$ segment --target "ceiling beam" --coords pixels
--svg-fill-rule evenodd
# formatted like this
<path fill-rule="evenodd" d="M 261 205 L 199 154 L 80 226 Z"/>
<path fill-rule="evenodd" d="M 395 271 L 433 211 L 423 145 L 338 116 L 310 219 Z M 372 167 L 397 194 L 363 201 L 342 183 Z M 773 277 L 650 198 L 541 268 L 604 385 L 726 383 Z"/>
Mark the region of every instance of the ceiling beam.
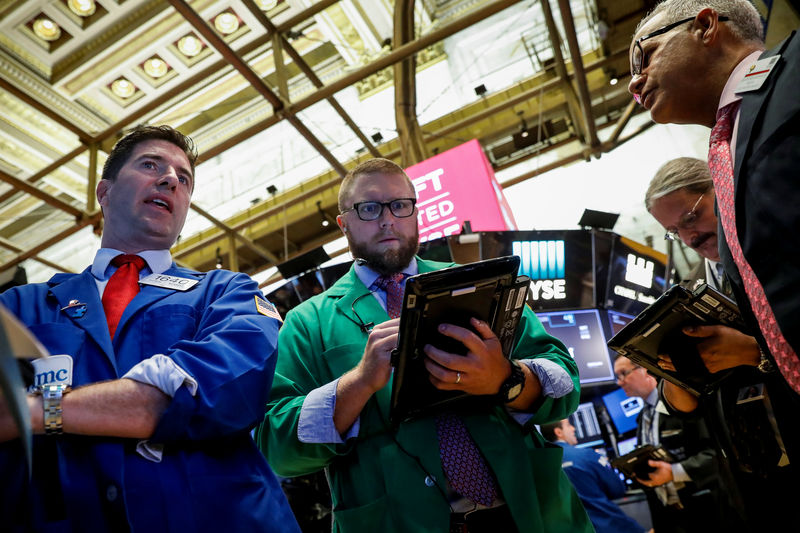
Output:
<path fill-rule="evenodd" d="M 589 136 L 589 143 L 593 150 L 599 148 L 600 144 L 591 107 L 591 99 L 586 78 L 586 72 L 584 69 L 579 45 L 577 39 L 577 35 L 571 10 L 568 0 L 558 0 L 563 24 L 565 31 L 565 35 L 570 53 L 576 81 L 578 88 L 578 93 Z"/>
<path fill-rule="evenodd" d="M 82 153 L 87 149 L 87 146 L 82 145 L 65 155 L 31 176 L 25 179 L 25 182 L 29 184 L 34 184 L 49 174 L 67 163 Z M 2 194 L 0 194 L 0 205 L 21 191 L 17 189 L 13 189 Z"/>
<path fill-rule="evenodd" d="M 61 242 L 78 231 L 91 224 L 96 224 L 100 217 L 98 213 L 94 216 L 80 220 L 74 225 L 69 227 L 34 247 L 26 251 L 19 254 L 14 258 L 0 266 L 0 272 L 4 271 L 17 265 L 23 261 L 35 257 L 42 251 L 52 246 Z"/>
<path fill-rule="evenodd" d="M 169 0 L 173 6 L 228 62 L 272 105 L 275 114 L 281 114 L 320 155 L 343 177 L 347 171 L 344 167 L 323 144 L 268 86 L 264 81 L 208 24 L 200 15 L 183 0 Z"/>
<path fill-rule="evenodd" d="M 62 272 L 73 273 L 73 271 L 37 255 L 30 258 L 51 268 Z M 7 239 L 0 237 L 0 246 L 1 246 L 15 253 L 20 253 L 25 250 Z"/>
<path fill-rule="evenodd" d="M 190 203 L 190 207 L 202 216 L 206 218 L 230 236 L 241 241 L 246 246 L 264 259 L 275 264 L 280 262 L 276 256 L 264 248 L 218 219 L 194 203 Z M 233 247 L 231 254 L 235 254 L 235 247 Z"/>
<path fill-rule="evenodd" d="M 4 181 L 17 189 L 37 198 L 48 204 L 69 214 L 75 217 L 76 221 L 88 218 L 88 213 L 69 204 L 50 194 L 39 189 L 26 181 L 17 178 L 9 174 L 4 171 L 0 170 L 0 181 Z"/>
<path fill-rule="evenodd" d="M 318 89 L 325 87 L 322 81 L 313 70 L 292 45 L 265 14 L 254 4 L 253 0 L 243 0 L 244 4 L 254 15 L 270 34 L 278 37 L 284 49 L 293 61 L 312 83 Z M 333 96 L 325 98 L 333 108 L 374 157 L 381 157 L 380 153 Z"/>

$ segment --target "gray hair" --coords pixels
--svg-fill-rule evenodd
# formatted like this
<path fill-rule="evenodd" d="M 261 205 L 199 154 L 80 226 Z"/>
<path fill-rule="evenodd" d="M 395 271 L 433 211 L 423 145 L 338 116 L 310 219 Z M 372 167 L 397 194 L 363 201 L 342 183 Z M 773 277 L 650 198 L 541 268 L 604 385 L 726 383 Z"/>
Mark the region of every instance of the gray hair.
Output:
<path fill-rule="evenodd" d="M 650 212 L 655 201 L 676 191 L 685 189 L 690 193 L 704 194 L 713 189 L 713 183 L 707 163 L 699 159 L 688 157 L 681 157 L 668 162 L 659 169 L 651 181 L 645 195 L 645 207 Z"/>
<path fill-rule="evenodd" d="M 712 8 L 720 15 L 727 16 L 729 26 L 734 35 L 743 41 L 764 44 L 763 26 L 760 14 L 751 2 L 747 0 L 665 0 L 660 3 L 640 21 L 634 33 L 635 36 L 647 22 L 656 16 L 661 14 L 665 15 L 664 25 L 697 15 L 703 8 Z"/>

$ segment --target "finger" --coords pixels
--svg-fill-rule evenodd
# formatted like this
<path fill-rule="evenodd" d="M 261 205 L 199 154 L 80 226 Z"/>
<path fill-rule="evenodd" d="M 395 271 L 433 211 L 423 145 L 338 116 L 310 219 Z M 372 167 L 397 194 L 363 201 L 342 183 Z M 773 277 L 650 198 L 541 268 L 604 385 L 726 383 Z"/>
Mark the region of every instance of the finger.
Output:
<path fill-rule="evenodd" d="M 464 356 L 453 354 L 442 350 L 428 343 L 423 350 L 427 356 L 435 362 L 443 367 L 450 369 L 454 371 L 463 370 L 463 365 L 466 361 Z"/>
<path fill-rule="evenodd" d="M 473 317 L 470 322 L 473 327 L 474 327 L 484 340 L 496 338 L 495 334 L 486 322 Z"/>
<path fill-rule="evenodd" d="M 716 334 L 715 326 L 690 325 L 682 328 L 682 332 L 688 336 L 695 337 L 708 337 Z"/>
<path fill-rule="evenodd" d="M 440 389 L 453 389 L 459 387 L 463 382 L 464 377 L 463 373 L 442 366 L 430 359 L 426 357 L 424 364 L 430 376 L 431 382 Z"/>
<path fill-rule="evenodd" d="M 659 359 L 657 363 L 661 369 L 671 371 L 675 371 L 675 367 L 671 360 L 671 358 L 667 355 L 659 355 L 658 357 Z"/>
<path fill-rule="evenodd" d="M 439 326 L 438 331 L 442 334 L 459 341 L 467 348 L 469 352 L 476 353 L 480 353 L 486 349 L 486 343 L 496 339 L 493 332 L 489 331 L 490 337 L 487 337 L 485 341 L 471 330 L 450 324 L 444 323 Z"/>

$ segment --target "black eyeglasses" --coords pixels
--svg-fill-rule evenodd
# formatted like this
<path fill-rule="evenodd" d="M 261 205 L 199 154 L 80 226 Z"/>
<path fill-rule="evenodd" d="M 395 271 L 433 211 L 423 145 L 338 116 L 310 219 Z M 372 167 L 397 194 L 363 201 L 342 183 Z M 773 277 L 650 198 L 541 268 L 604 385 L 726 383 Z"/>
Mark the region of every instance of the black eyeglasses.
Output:
<path fill-rule="evenodd" d="M 621 382 L 625 380 L 631 373 L 638 369 L 643 367 L 634 367 L 629 369 L 621 371 L 620 373 L 615 373 L 614 375 L 616 379 L 617 382 Z"/>
<path fill-rule="evenodd" d="M 641 37 L 635 41 L 632 53 L 631 62 L 631 76 L 637 76 L 641 74 L 644 62 L 644 55 L 641 43 L 646 40 L 656 36 L 661 35 L 673 29 L 678 26 L 694 20 L 697 16 L 693 16 L 670 24 Z M 730 19 L 725 16 L 719 16 L 717 21 L 724 22 Z"/>
<path fill-rule="evenodd" d="M 697 212 L 697 208 L 704 196 L 704 192 L 698 198 L 690 211 L 684 214 L 679 220 L 677 226 L 668 228 L 664 236 L 665 240 L 669 240 L 673 241 L 678 239 L 679 230 L 688 230 L 693 228 L 699 217 Z"/>
<path fill-rule="evenodd" d="M 406 218 L 413 215 L 416 202 L 416 198 L 400 198 L 385 202 L 369 201 L 354 203 L 352 208 L 346 209 L 342 212 L 355 211 L 358 217 L 363 221 L 372 221 L 380 218 L 383 213 L 384 208 L 388 207 L 393 216 L 397 218 Z"/>

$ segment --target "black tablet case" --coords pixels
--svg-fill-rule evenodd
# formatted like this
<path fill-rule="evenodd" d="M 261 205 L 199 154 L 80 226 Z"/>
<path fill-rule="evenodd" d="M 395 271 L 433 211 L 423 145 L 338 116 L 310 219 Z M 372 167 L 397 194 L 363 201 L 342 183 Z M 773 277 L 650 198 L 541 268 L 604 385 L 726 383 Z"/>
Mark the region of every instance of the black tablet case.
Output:
<path fill-rule="evenodd" d="M 702 284 L 694 290 L 678 285 L 672 287 L 607 342 L 608 346 L 637 364 L 698 396 L 712 392 L 720 382 L 730 374 L 730 369 L 712 374 L 706 369 L 695 345 L 703 339 L 689 337 L 681 332 L 682 327 L 690 325 L 723 325 L 740 330 L 746 329 L 736 304 L 731 300 L 707 284 Z M 663 370 L 657 365 L 659 353 L 670 355 L 676 371 Z"/>
<path fill-rule="evenodd" d="M 500 340 L 505 356 L 510 354 L 529 289 L 529 279 L 525 276 L 517 276 L 520 259 L 515 256 L 506 256 L 408 277 L 406 283 L 398 345 L 393 361 L 394 370 L 392 388 L 390 418 L 395 425 L 457 401 L 477 400 L 485 404 L 494 397 L 475 396 L 459 391 L 443 391 L 435 388 L 430 382 L 424 363 L 424 345 L 430 344 L 451 353 L 466 354 L 466 348 L 459 342 L 437 332 L 438 325 L 443 322 L 471 329 L 469 320 L 473 317 L 486 321 Z"/>
<path fill-rule="evenodd" d="M 659 445 L 657 446 L 649 444 L 641 446 L 622 456 L 611 461 L 611 465 L 628 477 L 638 477 L 644 479 L 649 478 L 649 473 L 656 469 L 648 464 L 648 460 L 652 459 L 674 463 L 675 459 L 666 449 Z"/>

